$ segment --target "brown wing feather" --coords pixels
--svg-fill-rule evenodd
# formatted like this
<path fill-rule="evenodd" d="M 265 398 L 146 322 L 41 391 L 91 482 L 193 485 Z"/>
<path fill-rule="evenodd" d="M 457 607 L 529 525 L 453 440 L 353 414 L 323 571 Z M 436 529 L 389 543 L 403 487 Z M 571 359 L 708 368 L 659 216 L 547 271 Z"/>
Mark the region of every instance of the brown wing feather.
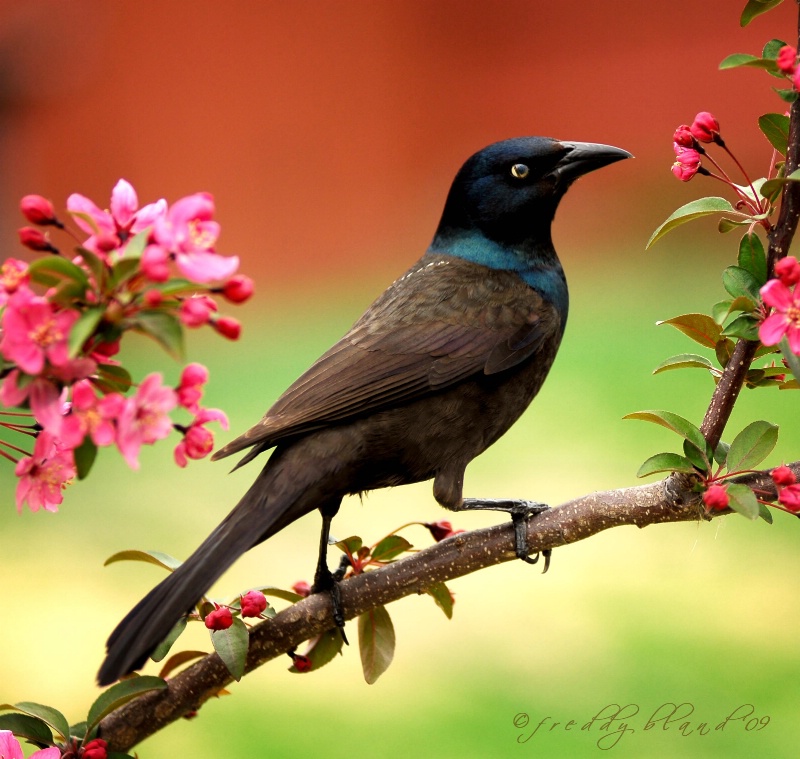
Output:
<path fill-rule="evenodd" d="M 541 343 L 562 328 L 556 310 L 513 273 L 495 272 L 488 278 L 485 268 L 455 258 L 428 254 L 384 293 L 348 332 L 287 390 L 256 425 L 215 453 L 215 460 L 256 444 L 263 450 L 290 436 L 316 429 L 330 423 L 414 399 L 430 391 L 444 388 L 479 372 L 490 374 L 510 368 L 534 353 Z M 439 267 L 445 266 L 449 269 L 445 277 Z"/>

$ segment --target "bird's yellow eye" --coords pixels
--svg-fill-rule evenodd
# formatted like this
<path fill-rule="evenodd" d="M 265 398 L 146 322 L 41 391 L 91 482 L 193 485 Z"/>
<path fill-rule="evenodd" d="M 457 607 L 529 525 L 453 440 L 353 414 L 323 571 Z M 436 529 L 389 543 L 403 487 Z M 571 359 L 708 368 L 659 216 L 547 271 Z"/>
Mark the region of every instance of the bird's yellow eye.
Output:
<path fill-rule="evenodd" d="M 515 163 L 511 168 L 511 173 L 514 177 L 519 179 L 523 179 L 527 177 L 530 171 L 529 167 L 525 164 L 521 163 Z"/>

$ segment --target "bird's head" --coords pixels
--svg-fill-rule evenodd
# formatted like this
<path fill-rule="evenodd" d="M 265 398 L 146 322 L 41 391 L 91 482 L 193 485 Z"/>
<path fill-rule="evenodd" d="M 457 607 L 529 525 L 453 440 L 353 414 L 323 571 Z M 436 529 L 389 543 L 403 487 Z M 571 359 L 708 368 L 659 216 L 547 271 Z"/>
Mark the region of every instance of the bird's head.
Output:
<path fill-rule="evenodd" d="M 631 156 L 627 151 L 603 144 L 563 141 L 542 137 L 523 137 L 494 143 L 470 157 L 459 171 L 450 190 L 437 235 L 478 231 L 494 242 L 515 245 L 549 234 L 550 225 L 560 200 L 573 181 L 584 174 Z"/>

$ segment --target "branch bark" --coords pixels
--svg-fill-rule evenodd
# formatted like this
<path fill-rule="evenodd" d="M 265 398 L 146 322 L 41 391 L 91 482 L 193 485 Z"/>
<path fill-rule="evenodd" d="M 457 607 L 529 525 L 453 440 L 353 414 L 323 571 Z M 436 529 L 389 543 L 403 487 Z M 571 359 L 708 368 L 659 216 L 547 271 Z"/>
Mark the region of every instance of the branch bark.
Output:
<path fill-rule="evenodd" d="M 339 585 L 346 619 L 352 619 L 369 610 L 412 594 L 421 594 L 436 583 L 445 582 L 493 565 L 515 560 L 513 526 L 509 523 L 457 535 L 380 569 L 353 577 Z M 616 490 L 597 492 L 570 501 L 537 516 L 528 525 L 528 546 L 532 552 L 555 548 L 582 540 L 610 528 L 626 525 L 642 528 L 653 524 L 711 519 L 703 510 L 697 494 L 674 486 L 671 477 L 658 482 Z M 171 679 L 166 689 L 144 694 L 108 715 L 101 723 L 99 735 L 108 741 L 110 750 L 125 751 L 187 713 L 197 709 L 233 680 L 217 654 L 211 654 Z M 275 618 L 261 623 L 251 630 L 250 643 L 245 672 L 249 672 L 333 627 L 330 598 L 322 594 L 309 597 L 280 612 Z M 773 500 L 777 493 L 767 471 L 741 477 L 736 480 L 763 491 L 766 499 Z M 800 479 L 799 460 L 789 466 Z"/>

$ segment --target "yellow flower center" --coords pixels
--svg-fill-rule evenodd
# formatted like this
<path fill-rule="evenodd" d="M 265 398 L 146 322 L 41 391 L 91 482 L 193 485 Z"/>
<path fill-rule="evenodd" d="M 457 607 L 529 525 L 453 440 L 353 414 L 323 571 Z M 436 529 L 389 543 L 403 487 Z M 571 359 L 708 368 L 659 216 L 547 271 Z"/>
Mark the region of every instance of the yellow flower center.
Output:
<path fill-rule="evenodd" d="M 28 336 L 34 343 L 43 348 L 46 348 L 64 339 L 64 335 L 58 327 L 54 319 L 37 325 L 30 331 Z"/>

